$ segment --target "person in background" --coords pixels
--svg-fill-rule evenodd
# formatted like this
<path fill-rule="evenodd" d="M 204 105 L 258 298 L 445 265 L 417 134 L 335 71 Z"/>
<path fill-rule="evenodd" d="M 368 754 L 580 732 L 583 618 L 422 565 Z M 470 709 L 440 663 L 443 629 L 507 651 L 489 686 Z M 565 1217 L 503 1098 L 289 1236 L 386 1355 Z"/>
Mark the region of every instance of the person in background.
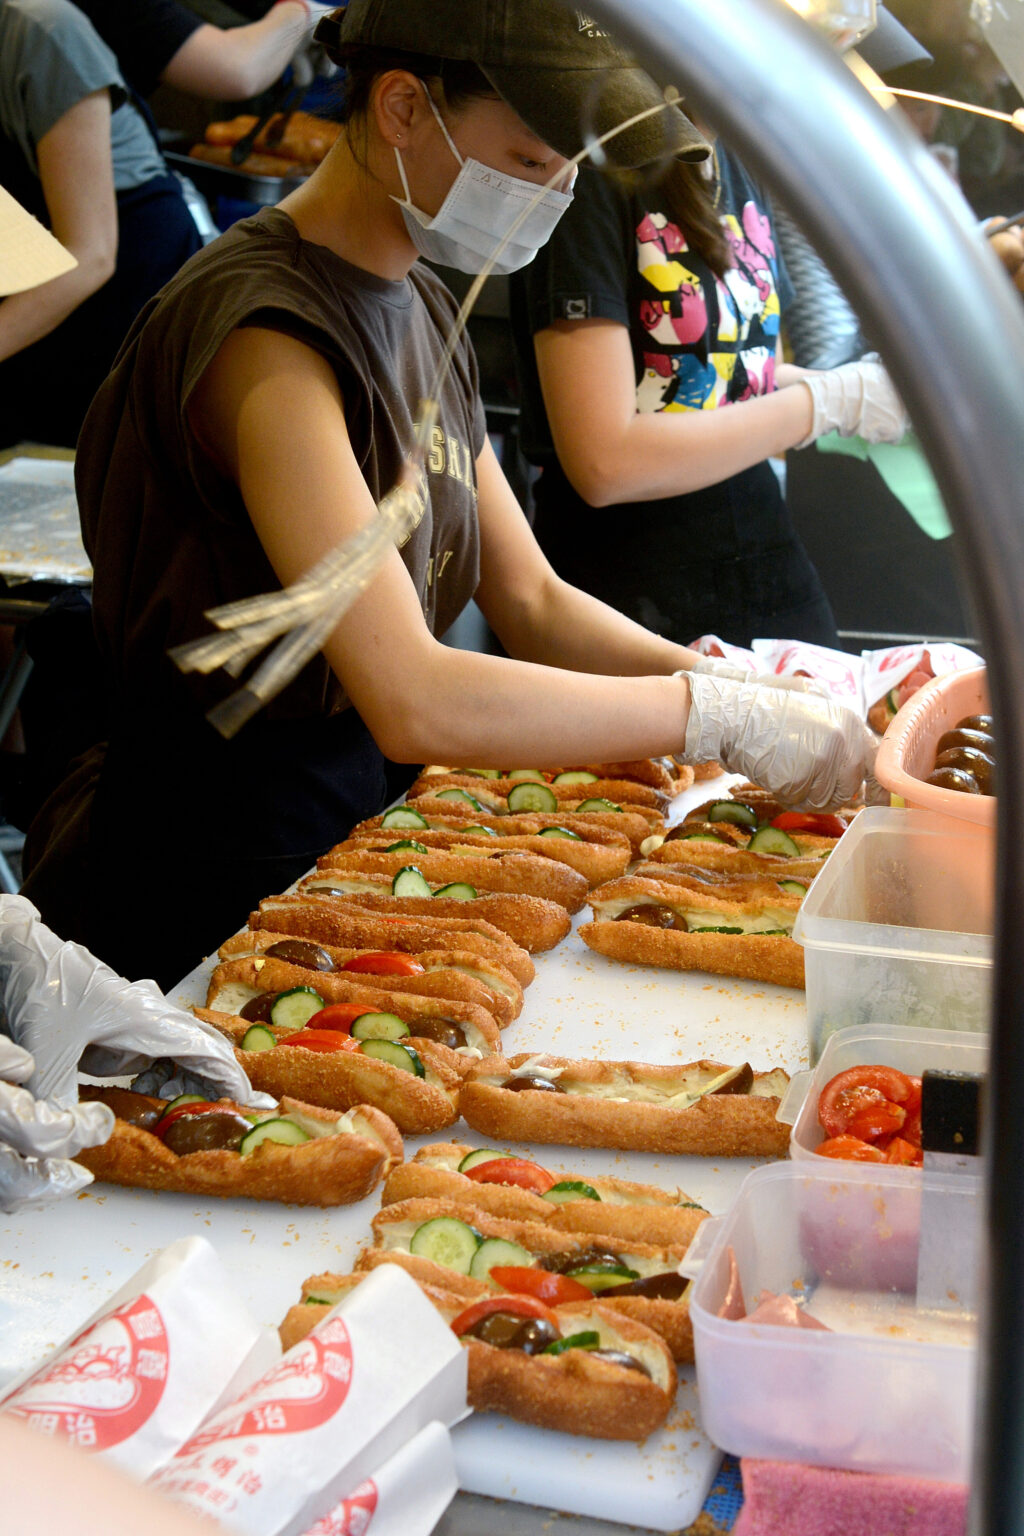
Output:
<path fill-rule="evenodd" d="M 104 377 L 129 326 L 147 299 L 200 247 L 199 235 L 176 180 L 168 171 L 149 128 L 130 101 L 113 55 L 71 0 L 0 0 L 0 183 L 49 228 L 77 260 L 74 269 L 40 287 L 5 298 L 0 305 L 0 447 L 27 440 L 73 447 L 91 398 Z"/>

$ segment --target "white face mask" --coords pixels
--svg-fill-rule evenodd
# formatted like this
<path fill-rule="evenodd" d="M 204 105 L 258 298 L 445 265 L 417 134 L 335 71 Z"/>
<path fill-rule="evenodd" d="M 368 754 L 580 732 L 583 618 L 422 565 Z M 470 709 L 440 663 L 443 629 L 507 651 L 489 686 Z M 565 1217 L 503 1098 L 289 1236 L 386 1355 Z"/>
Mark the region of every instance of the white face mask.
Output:
<path fill-rule="evenodd" d="M 572 192 L 546 191 L 538 197 L 539 189 L 534 183 L 504 174 L 472 158 L 462 159 L 433 101 L 424 87 L 430 107 L 461 170 L 433 219 L 412 203 L 401 152 L 395 151 L 405 199 L 393 198 L 401 207 L 407 231 L 420 256 L 471 275 L 482 271 L 499 243 L 535 198 L 536 202 L 494 262 L 492 272 L 498 275 L 509 274 L 528 264 L 548 238 L 572 200 Z"/>

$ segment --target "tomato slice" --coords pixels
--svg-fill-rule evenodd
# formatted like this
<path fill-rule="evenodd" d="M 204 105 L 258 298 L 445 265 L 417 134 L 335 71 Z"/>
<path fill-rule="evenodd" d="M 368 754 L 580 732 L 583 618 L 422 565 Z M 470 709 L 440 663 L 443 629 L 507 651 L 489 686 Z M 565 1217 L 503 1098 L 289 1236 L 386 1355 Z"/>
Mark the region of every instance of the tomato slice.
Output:
<path fill-rule="evenodd" d="M 854 1136 L 844 1134 L 822 1142 L 815 1150 L 819 1155 L 832 1158 L 876 1162 L 887 1162 L 886 1154 L 879 1148 Z"/>
<path fill-rule="evenodd" d="M 202 1116 L 219 1113 L 236 1113 L 233 1106 L 215 1102 L 192 1102 L 169 1110 L 151 1127 L 152 1133 L 162 1138 L 171 1125 L 184 1116 Z"/>
<path fill-rule="evenodd" d="M 319 1053 L 328 1053 L 359 1050 L 360 1042 L 340 1030 L 306 1028 L 278 1040 L 278 1047 L 301 1047 Z"/>
<path fill-rule="evenodd" d="M 353 1003 L 341 1002 L 327 1005 L 311 1016 L 305 1028 L 321 1031 L 336 1031 L 350 1033 L 352 1022 L 374 1009 L 365 1003 Z"/>
<path fill-rule="evenodd" d="M 390 975 L 411 976 L 423 974 L 425 967 L 411 955 L 395 951 L 376 951 L 362 953 L 346 961 L 341 968 L 342 972 L 365 973 L 380 975 Z"/>
<path fill-rule="evenodd" d="M 457 1315 L 451 1323 L 452 1330 L 459 1336 L 483 1318 L 495 1312 L 504 1312 L 528 1318 L 542 1318 L 558 1328 L 558 1317 L 541 1301 L 529 1296 L 512 1294 L 485 1297 L 473 1304 Z"/>
<path fill-rule="evenodd" d="M 916 1145 L 898 1134 L 890 1140 L 885 1147 L 884 1154 L 886 1162 L 899 1165 L 923 1167 L 923 1152 L 920 1145 Z"/>
<path fill-rule="evenodd" d="M 528 1295 L 551 1306 L 579 1300 L 593 1301 L 593 1293 L 585 1285 L 569 1276 L 525 1266 L 493 1266 L 490 1271 L 490 1278 L 505 1290 L 521 1295 Z"/>
<path fill-rule="evenodd" d="M 557 1181 L 555 1177 L 537 1164 L 521 1158 L 497 1158 L 476 1165 L 466 1170 L 464 1176 L 476 1182 L 510 1185 L 543 1194 L 550 1190 Z"/>
<path fill-rule="evenodd" d="M 886 1137 L 895 1135 L 901 1131 L 906 1119 L 906 1113 L 902 1106 L 881 1097 L 880 1102 L 869 1104 L 859 1109 L 847 1119 L 845 1132 L 866 1141 L 878 1142 Z"/>
<path fill-rule="evenodd" d="M 772 819 L 770 825 L 785 831 L 802 831 L 814 835 L 838 838 L 844 834 L 847 824 L 842 818 L 835 814 L 785 811 Z"/>
<path fill-rule="evenodd" d="M 841 1136 L 851 1129 L 851 1122 L 859 1113 L 880 1107 L 886 1101 L 909 1109 L 920 1102 L 920 1087 L 918 1081 L 895 1069 L 878 1065 L 864 1065 L 851 1068 L 833 1077 L 821 1091 L 818 1106 L 818 1120 L 829 1137 Z M 900 1125 L 890 1125 L 884 1135 L 898 1129 Z"/>

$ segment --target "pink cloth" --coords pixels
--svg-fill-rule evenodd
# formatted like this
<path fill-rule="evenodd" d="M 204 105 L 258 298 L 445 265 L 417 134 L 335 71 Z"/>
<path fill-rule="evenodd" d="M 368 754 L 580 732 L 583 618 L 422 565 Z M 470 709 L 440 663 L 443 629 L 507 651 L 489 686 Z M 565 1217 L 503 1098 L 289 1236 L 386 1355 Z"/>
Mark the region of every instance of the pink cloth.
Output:
<path fill-rule="evenodd" d="M 965 1486 L 886 1474 L 871 1474 L 744 1457 L 740 1462 L 745 1501 L 734 1528 L 734 1536 L 878 1536 L 966 1536 L 968 1490 Z"/>

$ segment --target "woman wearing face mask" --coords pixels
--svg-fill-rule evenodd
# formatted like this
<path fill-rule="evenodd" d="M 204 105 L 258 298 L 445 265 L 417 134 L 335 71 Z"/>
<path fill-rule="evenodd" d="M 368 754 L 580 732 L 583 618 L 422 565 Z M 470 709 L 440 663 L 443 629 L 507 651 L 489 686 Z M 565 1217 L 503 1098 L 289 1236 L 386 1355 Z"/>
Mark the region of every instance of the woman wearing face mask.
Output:
<path fill-rule="evenodd" d="M 90 414 L 77 457 L 84 536 L 95 567 L 94 616 L 111 698 L 109 743 L 79 764 L 31 829 L 27 892 L 58 932 L 80 939 L 117 968 L 171 982 L 230 931 L 261 896 L 282 890 L 355 822 L 389 800 L 388 763 L 558 764 L 684 751 L 734 761 L 797 801 L 844 799 L 861 779 L 867 746 L 860 722 L 819 702 L 687 672 L 697 658 L 559 581 L 541 554 L 488 446 L 471 349 L 461 341 L 442 392 L 425 466 L 427 510 L 415 533 L 389 555 L 313 661 L 263 713 L 225 742 L 204 718 L 237 684 L 224 674 L 182 676 L 167 649 L 208 632 L 207 608 L 291 582 L 374 518 L 376 502 L 395 484 L 456 311 L 451 297 L 417 254 L 475 271 L 535 188 L 564 172 L 587 120 L 604 129 L 662 98 L 603 32 L 552 0 L 355 0 L 329 23 L 328 49 L 348 73 L 345 131 L 318 171 L 277 208 L 265 209 L 198 255 L 139 320 Z M 679 112 L 663 108 L 612 144 L 624 164 L 675 151 L 702 158 L 708 147 Z M 473 595 L 513 660 L 455 650 L 437 640 Z M 506 266 L 526 261 L 565 207 L 569 193 L 553 191 L 508 246 Z"/>

